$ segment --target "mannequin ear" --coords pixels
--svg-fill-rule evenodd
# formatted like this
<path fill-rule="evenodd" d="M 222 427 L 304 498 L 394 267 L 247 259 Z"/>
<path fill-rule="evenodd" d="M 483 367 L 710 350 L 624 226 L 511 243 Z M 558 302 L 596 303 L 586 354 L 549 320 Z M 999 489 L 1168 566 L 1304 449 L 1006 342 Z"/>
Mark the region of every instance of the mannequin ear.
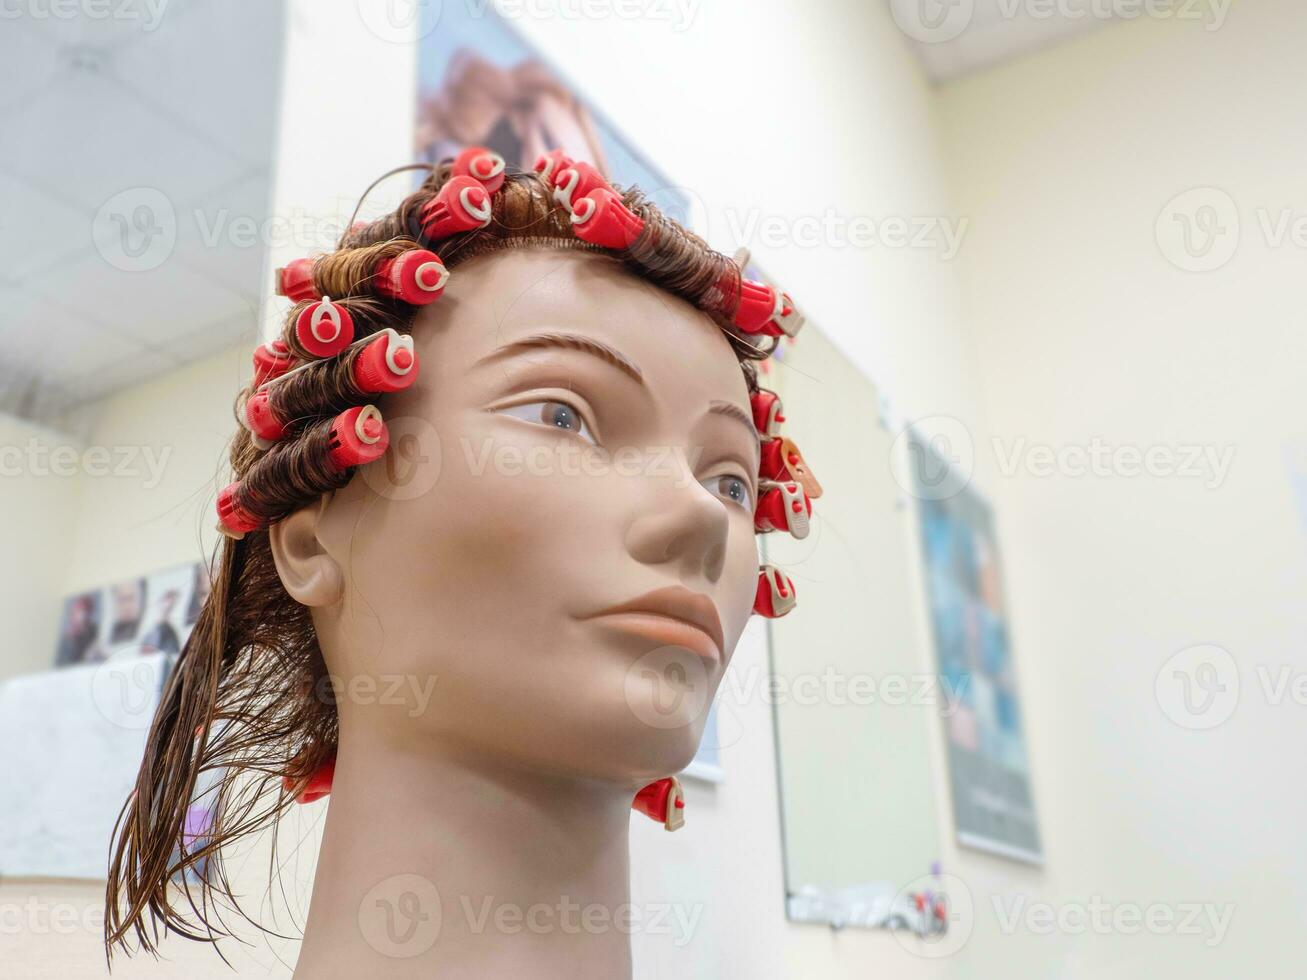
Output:
<path fill-rule="evenodd" d="M 292 598 L 305 606 L 320 607 L 332 605 L 340 601 L 344 590 L 344 578 L 340 566 L 324 547 L 319 535 L 320 525 L 332 495 L 328 493 L 269 528 L 270 549 L 281 581 Z"/>

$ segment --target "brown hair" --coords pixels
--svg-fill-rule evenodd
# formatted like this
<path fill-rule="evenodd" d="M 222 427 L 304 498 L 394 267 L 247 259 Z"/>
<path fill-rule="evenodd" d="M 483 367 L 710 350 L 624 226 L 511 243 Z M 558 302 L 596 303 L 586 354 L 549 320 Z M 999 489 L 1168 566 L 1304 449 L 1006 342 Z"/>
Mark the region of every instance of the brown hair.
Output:
<path fill-rule="evenodd" d="M 240 909 L 222 862 L 221 849 L 239 838 L 275 827 L 299 789 L 336 751 L 337 719 L 333 693 L 308 610 L 288 596 L 276 571 L 266 529 L 224 539 L 211 566 L 212 589 L 164 691 L 149 734 L 134 791 L 124 805 L 112 841 L 106 894 L 105 949 L 130 951 L 131 933 L 145 950 L 157 953 L 161 932 L 212 942 L 229 935 L 221 914 L 225 908 L 262 929 Z M 636 275 L 696 305 L 723 327 L 737 352 L 751 392 L 758 389 L 752 362 L 769 354 L 731 331 L 730 320 L 739 301 L 740 273 L 735 263 L 665 216 L 633 189 L 621 198 L 644 222 L 644 229 L 628 249 L 610 252 L 575 237 L 569 215 L 555 204 L 549 186 L 534 174 L 510 173 L 493 198 L 489 226 L 443 239 L 435 247 L 424 241 L 419 216 L 452 174 L 445 162 L 388 216 L 345 233 L 336 251 L 314 260 L 312 278 L 318 292 L 349 310 L 361 337 L 388 328 L 409 333 L 416 308 L 373 291 L 377 264 L 414 247 L 434 247 L 447 267 L 499 249 L 535 246 L 584 249 L 614 256 Z M 288 422 L 287 435 L 263 450 L 242 425 L 229 450 L 241 506 L 266 522 L 280 519 L 351 479 L 327 463 L 333 416 L 370 399 L 351 382 L 352 355 L 318 360 L 300 346 L 293 325 L 305 302 L 289 310 L 282 340 L 307 366 L 279 380 L 277 410 Z M 188 834 L 185 822 L 205 773 L 215 783 L 200 802 L 213 816 L 203 834 Z M 238 410 L 253 391 L 252 383 L 237 399 Z M 176 879 L 181 895 L 169 890 Z"/>

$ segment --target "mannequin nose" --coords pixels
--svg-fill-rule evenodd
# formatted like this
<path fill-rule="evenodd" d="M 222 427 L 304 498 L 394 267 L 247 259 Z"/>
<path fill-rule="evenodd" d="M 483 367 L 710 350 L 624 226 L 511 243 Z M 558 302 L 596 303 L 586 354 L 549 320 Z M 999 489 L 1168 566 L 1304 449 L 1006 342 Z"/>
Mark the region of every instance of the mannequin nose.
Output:
<path fill-rule="evenodd" d="M 729 517 L 722 503 L 694 483 L 687 487 L 678 488 L 635 520 L 628 530 L 626 544 L 629 553 L 640 563 L 652 565 L 675 563 L 682 578 L 701 577 L 711 583 L 717 582 L 723 571 L 729 527 Z"/>

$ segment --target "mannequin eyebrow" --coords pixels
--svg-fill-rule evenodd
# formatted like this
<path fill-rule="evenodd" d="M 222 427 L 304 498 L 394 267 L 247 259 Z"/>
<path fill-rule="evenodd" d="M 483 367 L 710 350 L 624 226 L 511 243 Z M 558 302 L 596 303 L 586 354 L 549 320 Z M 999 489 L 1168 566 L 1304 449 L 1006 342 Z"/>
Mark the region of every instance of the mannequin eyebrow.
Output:
<path fill-rule="evenodd" d="M 644 385 L 643 374 L 638 367 L 617 350 L 595 339 L 577 334 L 551 332 L 535 334 L 506 344 L 477 361 L 478 365 L 520 352 L 546 348 L 572 349 L 595 356 L 625 373 L 639 383 Z"/>
<path fill-rule="evenodd" d="M 761 441 L 753 419 L 750 415 L 733 403 L 719 400 L 714 400 L 709 403 L 708 414 L 716 414 L 737 420 L 747 428 L 755 442 Z"/>

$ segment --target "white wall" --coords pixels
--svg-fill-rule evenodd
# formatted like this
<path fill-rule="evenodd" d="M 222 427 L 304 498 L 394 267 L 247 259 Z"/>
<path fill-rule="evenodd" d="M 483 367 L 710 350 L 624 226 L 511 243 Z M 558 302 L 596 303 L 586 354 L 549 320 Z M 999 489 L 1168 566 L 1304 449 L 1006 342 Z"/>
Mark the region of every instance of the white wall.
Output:
<path fill-rule="evenodd" d="M 1305 862 L 1300 842 L 1305 793 L 1293 767 L 1307 706 L 1268 703 L 1256 671 L 1307 668 L 1307 546 L 1289 485 L 1284 451 L 1307 438 L 1307 336 L 1302 327 L 1303 248 L 1270 246 L 1258 227 L 1257 212 L 1307 214 L 1301 103 L 1307 80 L 1307 11 L 1291 0 L 1237 2 L 1218 33 L 1194 23 L 1143 20 L 1118 25 L 946 87 L 939 98 L 946 159 L 956 204 L 973 222 L 959 265 L 985 415 L 1007 454 L 1018 445 L 1159 447 L 1200 446 L 1235 452 L 1224 482 L 1182 476 L 1004 475 L 990 439 L 977 432 L 978 477 L 997 502 L 1049 870 L 1030 886 L 1029 901 L 1064 903 L 1097 895 L 1112 903 L 1235 903 L 1229 936 L 1212 949 L 1195 937 L 1053 935 L 1004 943 L 1004 963 L 1035 948 L 1067 975 L 1215 977 L 1298 974 Z M 1173 724 L 1154 695 L 1155 681 L 1167 658 L 1191 645 L 1211 643 L 1226 648 L 1236 661 L 1211 676 L 1243 688 L 1232 718 L 1209 732 Z M 1242 229 L 1229 263 L 1209 272 L 1183 271 L 1168 202 L 1189 188 L 1211 185 L 1233 198 Z M 1180 680 L 1163 676 L 1173 710 Z M 1161 215 L 1165 250 L 1154 234 Z"/>

